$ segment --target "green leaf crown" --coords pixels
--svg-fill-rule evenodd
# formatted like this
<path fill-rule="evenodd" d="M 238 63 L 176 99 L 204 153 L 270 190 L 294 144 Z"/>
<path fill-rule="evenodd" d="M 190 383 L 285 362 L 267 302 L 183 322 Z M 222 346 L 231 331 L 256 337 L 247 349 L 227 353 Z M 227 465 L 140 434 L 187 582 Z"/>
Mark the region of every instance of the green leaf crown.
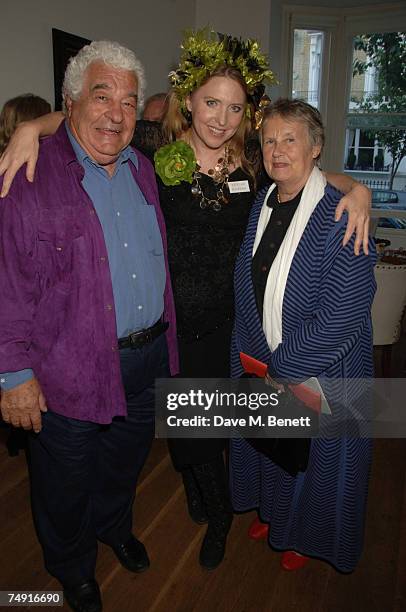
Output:
<path fill-rule="evenodd" d="M 268 59 L 260 50 L 258 42 L 250 39 L 244 40 L 215 32 L 205 28 L 195 32 L 190 30 L 186 32 L 185 38 L 181 46 L 182 51 L 178 68 L 169 73 L 170 81 L 184 112 L 186 111 L 185 100 L 188 95 L 202 84 L 219 66 L 226 65 L 239 71 L 244 79 L 248 93 L 257 103 L 264 92 L 264 84 L 266 83 L 270 85 L 277 82 L 273 73 L 270 69 Z"/>

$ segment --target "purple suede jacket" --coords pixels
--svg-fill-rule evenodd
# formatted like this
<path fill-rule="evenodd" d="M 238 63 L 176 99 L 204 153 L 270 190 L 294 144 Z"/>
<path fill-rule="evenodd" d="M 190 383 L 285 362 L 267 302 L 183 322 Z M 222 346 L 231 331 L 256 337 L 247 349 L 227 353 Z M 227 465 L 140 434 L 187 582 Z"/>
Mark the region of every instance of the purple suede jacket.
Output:
<path fill-rule="evenodd" d="M 121 376 L 112 285 L 103 232 L 91 200 L 81 184 L 84 172 L 76 158 L 63 123 L 55 135 L 42 141 L 34 184 L 27 183 L 24 167 L 16 176 L 9 194 L 0 204 L 0 372 L 32 368 L 45 396 L 48 409 L 68 417 L 105 424 L 110 423 L 113 416 L 126 416 L 126 404 Z M 164 220 L 159 204 L 155 175 L 151 163 L 138 151 L 139 170 L 130 162 L 131 171 L 148 203 L 154 206 L 164 245 L 167 277 L 164 299 L 164 317 L 170 324 L 167 337 L 172 375 L 178 372 L 175 313 L 166 253 L 166 234 Z"/>

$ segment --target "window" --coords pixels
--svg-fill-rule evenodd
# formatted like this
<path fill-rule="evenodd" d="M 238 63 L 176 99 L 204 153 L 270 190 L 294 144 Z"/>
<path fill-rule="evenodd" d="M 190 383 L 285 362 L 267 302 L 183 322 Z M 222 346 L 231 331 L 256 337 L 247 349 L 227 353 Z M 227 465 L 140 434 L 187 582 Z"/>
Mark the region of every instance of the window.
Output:
<path fill-rule="evenodd" d="M 357 34 L 352 40 L 352 73 L 350 93 L 347 108 L 346 125 L 345 170 L 357 172 L 356 177 L 374 187 L 381 178 L 381 186 L 391 189 L 395 186 L 401 189 L 406 178 L 406 130 L 401 126 L 406 119 L 406 32 L 378 32 Z M 384 181 L 378 173 L 384 173 Z"/>
<path fill-rule="evenodd" d="M 360 129 L 353 129 L 347 128 L 346 136 L 345 159 L 344 170 L 381 171 L 388 171 L 389 164 L 384 165 L 385 157 L 385 150 L 383 146 L 379 146 L 380 141 L 378 133 L 373 133 L 369 131 Z"/>
<path fill-rule="evenodd" d="M 399 36 L 406 37 L 406 33 L 398 29 L 400 23 L 406 23 L 406 8 L 404 4 L 398 3 L 390 6 L 373 6 L 351 9 L 283 5 L 283 33 L 282 58 L 285 63 L 281 68 L 281 74 L 289 75 L 281 94 L 303 99 L 317 107 L 322 113 L 326 131 L 326 145 L 322 160 L 323 166 L 330 170 L 345 171 L 366 182 L 380 181 L 382 187 L 390 187 L 393 176 L 393 137 L 403 138 L 406 153 L 406 92 L 403 86 L 403 102 L 396 107 L 386 103 L 393 94 L 383 95 L 384 87 L 379 62 L 371 61 L 371 50 L 366 41 L 396 34 L 398 38 L 392 51 L 396 53 L 399 47 Z M 398 166 L 393 189 L 403 189 L 406 185 L 406 157 Z M 406 61 L 398 69 L 400 79 L 406 80 Z M 393 92 L 392 82 L 387 90 Z"/>
<path fill-rule="evenodd" d="M 322 56 L 324 37 L 324 31 L 316 30 L 294 29 L 293 63 L 292 87 L 291 94 L 292 98 L 297 98 L 302 99 L 319 109 L 321 93 L 320 89 L 322 69 Z"/>

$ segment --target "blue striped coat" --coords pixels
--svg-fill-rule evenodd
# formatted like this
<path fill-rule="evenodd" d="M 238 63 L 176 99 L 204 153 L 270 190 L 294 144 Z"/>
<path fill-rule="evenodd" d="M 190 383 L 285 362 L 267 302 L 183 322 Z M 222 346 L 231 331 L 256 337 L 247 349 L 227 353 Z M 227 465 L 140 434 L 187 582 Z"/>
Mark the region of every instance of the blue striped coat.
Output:
<path fill-rule="evenodd" d="M 269 364 L 270 372 L 279 377 L 299 380 L 321 375 L 328 381 L 339 378 L 367 378 L 373 375 L 371 318 L 370 310 L 375 290 L 373 268 L 374 256 L 353 255 L 354 239 L 345 247 L 341 247 L 347 221 L 334 222 L 335 207 L 342 195 L 328 184 L 324 196 L 315 209 L 306 227 L 293 259 L 286 285 L 282 311 L 283 341 L 271 355 L 256 306 L 251 276 L 252 251 L 259 217 L 266 191 L 260 192 L 252 210 L 246 233 L 236 265 L 235 280 L 236 317 L 231 358 L 232 376 L 238 377 L 242 372 L 239 356 L 241 350 Z M 363 530 L 371 456 L 371 440 L 349 438 L 313 439 L 308 469 L 293 478 L 242 440 L 233 440 L 231 446 L 231 482 L 234 507 L 238 512 L 258 508 L 261 519 L 271 523 L 270 544 L 278 550 L 292 550 L 327 561 L 341 571 L 348 572 L 354 569 L 362 550 Z"/>

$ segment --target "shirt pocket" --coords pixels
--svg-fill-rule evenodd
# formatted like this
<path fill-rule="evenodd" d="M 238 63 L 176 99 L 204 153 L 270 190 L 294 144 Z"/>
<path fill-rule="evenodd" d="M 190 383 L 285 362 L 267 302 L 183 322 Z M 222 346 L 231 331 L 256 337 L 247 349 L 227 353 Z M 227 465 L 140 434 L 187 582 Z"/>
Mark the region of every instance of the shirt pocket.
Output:
<path fill-rule="evenodd" d="M 74 206 L 60 209 L 41 209 L 39 217 L 39 225 L 38 236 L 39 240 L 52 243 L 56 250 L 61 250 L 77 238 L 83 235 L 83 229 L 81 223 L 81 216 Z"/>
<path fill-rule="evenodd" d="M 41 253 L 41 260 L 44 266 L 44 276 L 47 286 L 58 285 L 61 290 L 68 290 L 71 280 L 77 248 L 84 240 L 84 234 L 81 211 L 77 207 L 67 206 L 62 208 L 52 209 L 42 209 L 39 214 L 38 237 L 38 242 Z"/>
<path fill-rule="evenodd" d="M 161 234 L 156 215 L 155 209 L 153 205 L 143 205 L 140 209 L 142 224 L 146 241 L 146 246 L 149 253 L 152 256 L 163 257 L 163 246 Z"/>

